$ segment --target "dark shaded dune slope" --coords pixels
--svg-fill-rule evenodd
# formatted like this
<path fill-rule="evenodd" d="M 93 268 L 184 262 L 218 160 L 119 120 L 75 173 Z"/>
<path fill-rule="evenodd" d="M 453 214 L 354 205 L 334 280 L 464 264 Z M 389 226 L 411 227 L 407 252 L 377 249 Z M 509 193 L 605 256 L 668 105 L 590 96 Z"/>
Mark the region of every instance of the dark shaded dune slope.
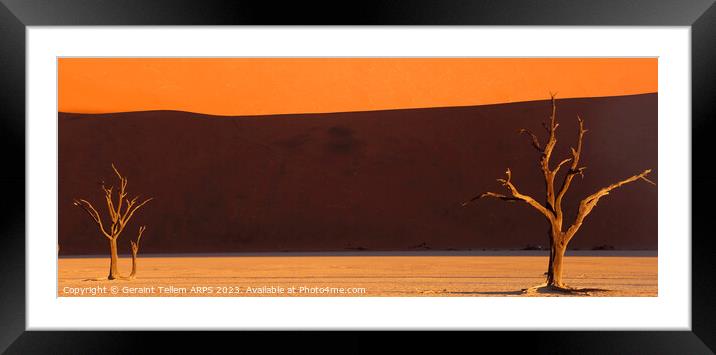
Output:
<path fill-rule="evenodd" d="M 513 170 L 513 180 L 520 190 L 542 200 L 544 186 L 537 162 L 538 154 L 517 131 L 524 126 L 544 137 L 541 122 L 547 118 L 550 108 L 548 100 L 485 106 L 250 117 L 223 117 L 171 111 L 158 111 L 92 115 L 59 113 L 59 238 L 63 254 L 107 253 L 106 243 L 88 217 L 71 204 L 73 197 L 86 197 L 105 213 L 99 181 L 114 182 L 111 161 L 129 178 L 129 194 L 139 193 L 157 198 L 138 213 L 120 240 L 120 249 L 126 253 L 139 225 L 148 224 L 141 251 L 147 253 L 275 251 L 322 251 L 364 248 L 371 250 L 412 250 L 420 244 L 435 249 L 521 248 L 528 244 L 546 244 L 546 223 L 538 213 L 526 205 L 487 200 L 463 209 L 459 205 L 467 198 L 483 190 L 502 191 L 495 179 L 503 176 L 507 166 Z M 569 147 L 576 142 L 576 114 L 584 116 L 588 130 L 581 162 L 588 167 L 584 179 L 577 178 L 566 199 L 568 221 L 573 218 L 578 199 L 604 186 L 650 167 L 654 170 L 652 178 L 658 182 L 657 155 L 657 94 L 618 97 L 558 100 L 559 140 L 554 160 L 569 157 Z M 573 248 L 586 248 L 606 244 L 621 248 L 657 248 L 657 188 L 641 182 L 625 186 L 602 199 L 572 243 Z"/>

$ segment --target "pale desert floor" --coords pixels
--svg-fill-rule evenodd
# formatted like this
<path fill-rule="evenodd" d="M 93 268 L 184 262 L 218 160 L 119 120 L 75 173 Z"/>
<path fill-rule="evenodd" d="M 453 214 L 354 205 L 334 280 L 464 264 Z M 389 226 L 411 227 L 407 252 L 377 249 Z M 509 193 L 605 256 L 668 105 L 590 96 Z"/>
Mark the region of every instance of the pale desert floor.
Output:
<path fill-rule="evenodd" d="M 258 256 L 148 257 L 142 258 L 140 254 L 137 278 L 133 280 L 89 281 L 85 279 L 106 277 L 110 258 L 59 258 L 58 296 L 97 296 L 227 296 L 231 297 L 260 296 L 343 296 L 354 297 L 379 296 L 525 296 L 520 290 L 543 283 L 547 260 L 547 256 L 446 256 L 442 255 L 420 256 Z M 568 286 L 607 290 L 590 292 L 591 296 L 657 296 L 657 256 L 566 256 L 565 277 Z M 131 267 L 129 258 L 120 258 L 121 274 L 128 274 Z M 536 294 L 536 296 L 551 296 L 551 294 Z M 257 292 L 249 292 L 249 287 Z"/>

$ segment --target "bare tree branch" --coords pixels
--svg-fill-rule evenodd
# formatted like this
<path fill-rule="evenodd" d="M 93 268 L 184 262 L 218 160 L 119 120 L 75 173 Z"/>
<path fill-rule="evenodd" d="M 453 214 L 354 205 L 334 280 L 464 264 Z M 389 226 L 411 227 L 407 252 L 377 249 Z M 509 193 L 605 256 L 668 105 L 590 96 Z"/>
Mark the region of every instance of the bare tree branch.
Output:
<path fill-rule="evenodd" d="M 561 205 L 563 198 L 568 190 L 575 175 L 578 174 L 583 177 L 583 173 L 586 167 L 579 167 L 579 162 L 581 155 L 583 143 L 584 135 L 587 131 L 584 127 L 584 120 L 577 114 L 578 126 L 578 137 L 577 148 L 571 148 L 572 156 L 572 163 L 568 172 L 565 176 L 561 187 L 555 199 L 555 209 L 557 212 L 558 216 L 561 220 L 562 214 L 562 209 Z"/>
<path fill-rule="evenodd" d="M 532 145 L 537 151 L 542 152 L 543 152 L 538 139 L 536 135 L 534 133 L 527 129 L 520 129 L 519 133 L 522 134 L 527 134 L 531 137 L 531 141 Z"/>
<path fill-rule="evenodd" d="M 562 166 L 572 160 L 572 158 L 567 158 L 560 162 L 552 172 L 553 175 L 556 175 Z"/>
<path fill-rule="evenodd" d="M 121 233 L 126 225 L 137 210 L 150 201 L 154 199 L 155 198 L 150 198 L 137 205 L 133 206 L 133 208 L 128 208 L 124 216 L 121 221 L 120 226 L 119 233 Z M 134 203 L 137 199 L 139 197 L 135 197 L 131 202 L 132 206 Z"/>
<path fill-rule="evenodd" d="M 556 94 L 551 94 L 551 100 L 552 110 L 549 123 L 549 137 L 544 149 L 544 152 L 541 163 L 542 161 L 543 171 L 546 173 L 550 171 L 549 167 L 549 163 L 552 153 L 557 141 L 556 136 L 556 131 L 559 125 L 556 120 L 556 103 L 555 98 Z"/>
<path fill-rule="evenodd" d="M 521 199 L 514 197 L 492 192 L 485 192 L 481 194 L 474 197 L 469 200 L 462 203 L 463 207 L 477 200 L 487 197 L 491 197 L 501 199 L 503 200 L 512 202 L 517 201 L 522 201 Z"/>
<path fill-rule="evenodd" d="M 111 197 L 112 193 L 112 187 L 107 188 L 104 184 L 102 184 L 102 188 L 105 193 L 105 199 L 108 211 L 110 215 L 110 219 L 114 222 L 116 221 L 116 215 Z"/>
<path fill-rule="evenodd" d="M 546 128 L 548 129 L 549 136 L 544 148 L 543 153 L 540 159 L 540 165 L 544 176 L 546 191 L 547 191 L 546 198 L 547 208 L 552 211 L 554 210 L 555 201 L 554 182 L 554 173 L 550 168 L 550 162 L 552 153 L 557 142 L 556 135 L 556 130 L 559 125 L 556 120 L 556 105 L 555 94 L 550 93 L 552 108 L 549 123 Z"/>
<path fill-rule="evenodd" d="M 551 132 L 550 131 L 550 129 L 547 123 L 543 121 L 541 124 L 543 128 L 544 128 L 547 133 Z"/>
<path fill-rule="evenodd" d="M 98 225 L 103 235 L 108 239 L 112 239 L 111 235 L 106 231 L 103 225 L 100 215 L 92 205 L 91 203 L 83 199 L 74 199 L 74 205 L 82 208 Z"/>
<path fill-rule="evenodd" d="M 547 209 L 534 199 L 527 195 L 521 194 L 511 181 L 511 170 L 507 168 L 506 173 L 507 179 L 498 179 L 497 181 L 503 184 L 508 190 L 512 196 L 523 201 L 527 203 L 542 213 L 546 217 L 551 220 L 553 219 L 554 215 Z"/>
<path fill-rule="evenodd" d="M 643 180 L 651 184 L 656 184 L 646 177 L 651 171 L 651 169 L 647 169 L 640 174 L 635 175 L 601 189 L 593 194 L 586 197 L 580 203 L 578 214 L 573 224 L 566 233 L 567 243 L 580 227 L 586 217 L 593 209 L 601 198 L 609 194 L 611 191 L 624 185 L 639 180 Z"/>
<path fill-rule="evenodd" d="M 142 226 L 139 228 L 138 235 L 136 242 L 134 241 L 130 241 L 131 247 L 132 247 L 132 251 L 135 255 L 138 252 L 139 248 L 139 244 L 144 231 L 146 230 L 146 226 Z"/>
<path fill-rule="evenodd" d="M 127 194 L 126 195 L 127 178 L 122 176 L 119 172 L 118 170 L 112 162 L 112 167 L 115 173 L 120 181 L 120 188 L 118 192 L 118 201 L 115 215 L 119 215 L 121 214 L 122 202 L 125 198 Z"/>
<path fill-rule="evenodd" d="M 511 181 L 511 170 L 507 169 L 506 173 L 507 179 L 497 179 L 510 193 L 512 195 L 506 195 L 490 192 L 486 192 L 474 197 L 466 202 L 462 203 L 463 207 L 474 201 L 486 197 L 496 198 L 508 201 L 521 201 L 525 202 L 536 209 L 549 219 L 552 220 L 554 216 L 551 212 L 530 196 L 521 194 Z"/>
<path fill-rule="evenodd" d="M 641 177 L 641 179 L 652 185 L 656 186 L 656 183 L 651 180 L 647 178 L 646 179 L 646 174 L 643 174 L 645 175 Z"/>

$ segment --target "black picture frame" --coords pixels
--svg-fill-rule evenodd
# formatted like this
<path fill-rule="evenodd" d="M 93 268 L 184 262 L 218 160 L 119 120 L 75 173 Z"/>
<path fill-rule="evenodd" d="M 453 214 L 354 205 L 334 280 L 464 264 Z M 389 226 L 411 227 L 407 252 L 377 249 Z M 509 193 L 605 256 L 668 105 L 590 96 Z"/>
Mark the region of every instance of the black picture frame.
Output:
<path fill-rule="evenodd" d="M 156 343 L 163 352 L 217 349 L 224 346 L 237 351 L 248 350 L 244 345 L 258 341 L 272 351 L 289 349 L 326 351 L 326 340 L 337 343 L 336 351 L 353 353 L 374 350 L 367 335 L 381 338 L 381 350 L 402 352 L 411 347 L 429 350 L 473 349 L 479 343 L 499 343 L 505 351 L 520 350 L 542 353 L 621 353 L 700 354 L 716 352 L 716 303 L 711 298 L 716 292 L 716 250 L 707 220 L 710 216 L 709 203 L 714 200 L 716 175 L 711 168 L 713 146 L 707 140 L 713 132 L 716 109 L 716 7 L 713 0 L 684 1 L 674 0 L 620 0 L 610 1 L 576 0 L 567 1 L 553 0 L 451 1 L 319 2 L 131 0 L 53 0 L 0 0 L 0 143 L 4 161 L 0 169 L 0 221 L 0 349 L 12 354 L 49 353 L 59 354 L 140 353 L 151 350 L 143 344 Z M 450 25 L 651 26 L 687 26 L 691 27 L 692 73 L 692 159 L 691 170 L 692 236 L 668 236 L 672 238 L 692 238 L 692 331 L 643 331 L 475 332 L 442 334 L 446 339 L 435 341 L 421 335 L 418 341 L 402 333 L 342 333 L 321 334 L 319 347 L 315 342 L 317 337 L 304 334 L 280 334 L 290 339 L 276 341 L 276 334 L 185 332 L 179 335 L 168 332 L 42 332 L 25 330 L 25 110 L 25 30 L 27 26 L 88 26 L 93 25 L 119 26 L 136 25 Z"/>

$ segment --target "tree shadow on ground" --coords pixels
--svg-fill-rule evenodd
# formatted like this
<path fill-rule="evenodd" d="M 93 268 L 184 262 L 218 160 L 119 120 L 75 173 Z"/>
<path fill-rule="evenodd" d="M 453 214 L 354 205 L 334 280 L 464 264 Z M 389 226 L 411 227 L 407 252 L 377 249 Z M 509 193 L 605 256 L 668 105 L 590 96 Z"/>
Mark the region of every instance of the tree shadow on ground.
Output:
<path fill-rule="evenodd" d="M 557 286 L 550 286 L 543 284 L 522 290 L 520 291 L 526 294 L 533 294 L 556 295 L 563 295 L 567 296 L 571 295 L 578 296 L 589 296 L 594 295 L 600 293 L 605 293 L 611 290 L 596 288 L 578 288 L 566 286 L 561 287 Z"/>
<path fill-rule="evenodd" d="M 525 293 L 521 290 L 517 290 L 515 291 L 484 291 L 480 292 L 474 291 L 476 292 L 468 291 L 462 291 L 448 292 L 446 293 L 453 294 L 476 295 L 491 295 L 502 296 L 517 295 L 521 295 Z"/>
<path fill-rule="evenodd" d="M 541 285 L 529 288 L 517 290 L 495 291 L 449 291 L 445 290 L 439 291 L 424 291 L 419 293 L 447 294 L 460 295 L 477 295 L 500 296 L 526 296 L 530 295 L 535 296 L 551 296 L 591 296 L 609 293 L 612 290 L 596 288 L 583 288 L 561 287 Z"/>

